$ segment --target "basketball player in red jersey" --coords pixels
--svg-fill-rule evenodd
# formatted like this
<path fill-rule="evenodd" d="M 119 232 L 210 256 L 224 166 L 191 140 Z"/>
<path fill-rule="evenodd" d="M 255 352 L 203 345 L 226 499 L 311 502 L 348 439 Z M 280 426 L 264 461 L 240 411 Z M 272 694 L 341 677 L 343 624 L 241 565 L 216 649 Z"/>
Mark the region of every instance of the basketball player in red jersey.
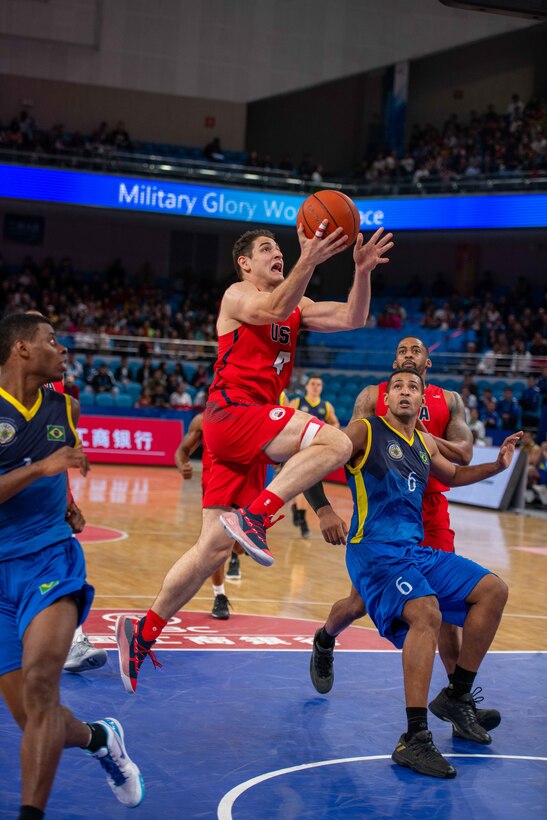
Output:
<path fill-rule="evenodd" d="M 285 279 L 283 254 L 270 230 L 248 231 L 236 241 L 233 250 L 234 265 L 240 281 L 229 287 L 222 298 L 217 323 L 219 346 L 215 371 L 204 416 L 204 438 L 213 458 L 210 476 L 203 498 L 202 530 L 198 542 L 177 561 L 166 576 L 158 597 L 144 619 L 139 622 L 127 616 L 119 616 L 116 632 L 120 655 L 120 672 L 127 692 L 135 692 L 140 665 L 148 653 L 155 662 L 151 647 L 168 621 L 198 590 L 202 584 L 229 556 L 232 537 L 258 562 L 269 566 L 274 560 L 265 542 L 265 529 L 282 505 L 348 459 L 352 444 L 343 432 L 301 411 L 278 405 L 278 397 L 290 381 L 299 327 L 332 332 L 364 326 L 370 303 L 370 274 L 377 265 L 387 262 L 386 252 L 392 247 L 391 236 L 379 229 L 366 244 L 359 233 L 353 252 L 356 276 L 347 301 L 316 303 L 303 295 L 316 267 L 346 248 L 347 238 L 340 229 L 324 237 L 328 223 L 325 219 L 312 239 L 306 237 L 302 224 L 298 228 L 300 259 Z M 266 464 L 288 462 L 265 490 Z"/>
<path fill-rule="evenodd" d="M 417 427 L 431 434 L 443 456 L 459 465 L 468 465 L 472 456 L 472 436 L 466 422 L 463 402 L 459 394 L 429 384 L 425 389 L 425 404 L 421 409 Z M 332 607 L 324 627 L 316 632 L 310 667 L 311 678 L 316 689 L 323 694 L 331 690 L 334 681 L 333 654 L 336 637 L 356 620 L 366 614 L 364 603 L 353 586 L 349 596 L 336 602 Z M 447 500 L 444 493 L 448 488 L 434 478 L 430 478 L 425 491 L 423 502 L 424 545 L 448 552 L 454 552 L 454 532 L 451 528 Z M 417 337 L 403 337 L 397 347 L 393 368 L 412 369 L 424 378 L 427 370 L 432 366 L 427 346 Z M 386 382 L 364 388 L 355 401 L 352 420 L 373 415 L 386 415 L 386 406 L 384 400 Z M 461 628 L 442 622 L 439 638 L 439 653 L 450 679 L 455 669 L 461 648 Z M 333 544 L 345 544 L 347 526 L 327 505 L 317 511 L 325 540 Z M 484 723 L 491 729 L 499 723 L 499 713 L 494 710 L 478 710 L 479 722 Z"/>

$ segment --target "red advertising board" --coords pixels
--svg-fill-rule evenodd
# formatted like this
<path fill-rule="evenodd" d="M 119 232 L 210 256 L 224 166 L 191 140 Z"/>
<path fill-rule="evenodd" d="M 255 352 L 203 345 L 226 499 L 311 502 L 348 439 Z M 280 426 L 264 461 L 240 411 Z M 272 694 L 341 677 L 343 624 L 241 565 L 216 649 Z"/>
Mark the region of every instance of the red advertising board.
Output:
<path fill-rule="evenodd" d="M 99 416 L 88 416 L 84 415 L 79 418 L 78 433 L 90 462 L 160 465 L 173 465 L 175 451 L 180 443 L 183 432 L 183 421 L 142 418 Z"/>

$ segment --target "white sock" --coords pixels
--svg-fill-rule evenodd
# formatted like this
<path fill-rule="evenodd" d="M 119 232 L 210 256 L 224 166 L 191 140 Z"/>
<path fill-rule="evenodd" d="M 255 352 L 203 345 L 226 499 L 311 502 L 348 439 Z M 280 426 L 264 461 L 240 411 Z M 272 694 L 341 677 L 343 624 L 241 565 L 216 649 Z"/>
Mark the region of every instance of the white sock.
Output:
<path fill-rule="evenodd" d="M 76 639 L 84 634 L 82 626 L 81 625 L 77 627 L 74 634 L 74 639 Z"/>
<path fill-rule="evenodd" d="M 225 590 L 224 583 L 220 584 L 222 585 L 217 586 L 213 584 L 213 591 L 215 596 L 220 595 L 225 595 Z"/>

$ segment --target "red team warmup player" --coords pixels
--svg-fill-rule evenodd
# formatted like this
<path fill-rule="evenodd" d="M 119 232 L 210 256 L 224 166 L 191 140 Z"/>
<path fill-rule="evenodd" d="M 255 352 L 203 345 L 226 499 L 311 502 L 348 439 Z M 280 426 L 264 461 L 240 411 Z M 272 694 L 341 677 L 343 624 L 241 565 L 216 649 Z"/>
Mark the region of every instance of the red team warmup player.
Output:
<path fill-rule="evenodd" d="M 355 277 L 347 302 L 314 302 L 303 295 L 316 267 L 347 247 L 347 239 L 340 228 L 324 238 L 326 219 L 314 237 L 306 238 L 302 224 L 298 229 L 301 256 L 288 276 L 284 277 L 284 258 L 273 234 L 267 230 L 248 231 L 237 240 L 233 249 L 234 266 L 240 281 L 229 287 L 222 298 L 217 323 L 219 352 L 204 418 L 204 438 L 214 460 L 203 500 L 202 530 L 198 542 L 179 559 L 169 571 L 151 609 L 140 622 L 123 615 L 118 619 L 117 632 L 122 680 L 127 692 L 135 692 L 140 666 L 170 617 L 192 598 L 210 575 L 229 557 L 233 537 L 258 562 L 268 566 L 274 562 L 265 540 L 265 531 L 282 505 L 348 459 L 352 445 L 344 433 L 301 411 L 279 405 L 278 398 L 290 380 L 299 328 L 333 332 L 364 326 L 370 305 L 370 272 L 379 264 L 389 261 L 384 255 L 392 246 L 391 235 L 378 230 L 365 245 L 360 233 L 354 246 Z M 264 490 L 267 463 L 287 463 L 285 467 Z"/>

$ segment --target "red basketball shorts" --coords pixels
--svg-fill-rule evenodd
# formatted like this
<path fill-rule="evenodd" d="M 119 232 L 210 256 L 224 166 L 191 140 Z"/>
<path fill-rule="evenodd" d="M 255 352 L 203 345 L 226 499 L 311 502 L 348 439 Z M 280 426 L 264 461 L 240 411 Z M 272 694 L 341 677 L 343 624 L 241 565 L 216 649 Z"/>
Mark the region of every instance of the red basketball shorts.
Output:
<path fill-rule="evenodd" d="M 247 506 L 261 493 L 265 486 L 267 465 L 272 462 L 262 450 L 286 425 L 294 413 L 294 408 L 282 407 L 275 405 L 262 405 L 222 407 L 212 401 L 206 407 L 203 426 L 204 441 L 211 459 L 204 488 L 203 507 L 242 507 Z"/>
<path fill-rule="evenodd" d="M 442 492 L 425 493 L 423 500 L 422 514 L 424 529 L 424 538 L 421 545 L 446 552 L 454 552 L 454 532 L 450 526 L 450 519 L 448 509 L 448 502 L 446 497 Z"/>
<path fill-rule="evenodd" d="M 225 462 L 235 462 L 239 464 L 250 464 L 258 461 L 266 464 L 273 463 L 262 449 L 281 432 L 295 413 L 295 409 L 271 404 L 246 406 L 238 405 L 221 406 L 214 402 L 207 402 L 203 420 L 203 433 L 208 449 L 215 460 Z"/>

